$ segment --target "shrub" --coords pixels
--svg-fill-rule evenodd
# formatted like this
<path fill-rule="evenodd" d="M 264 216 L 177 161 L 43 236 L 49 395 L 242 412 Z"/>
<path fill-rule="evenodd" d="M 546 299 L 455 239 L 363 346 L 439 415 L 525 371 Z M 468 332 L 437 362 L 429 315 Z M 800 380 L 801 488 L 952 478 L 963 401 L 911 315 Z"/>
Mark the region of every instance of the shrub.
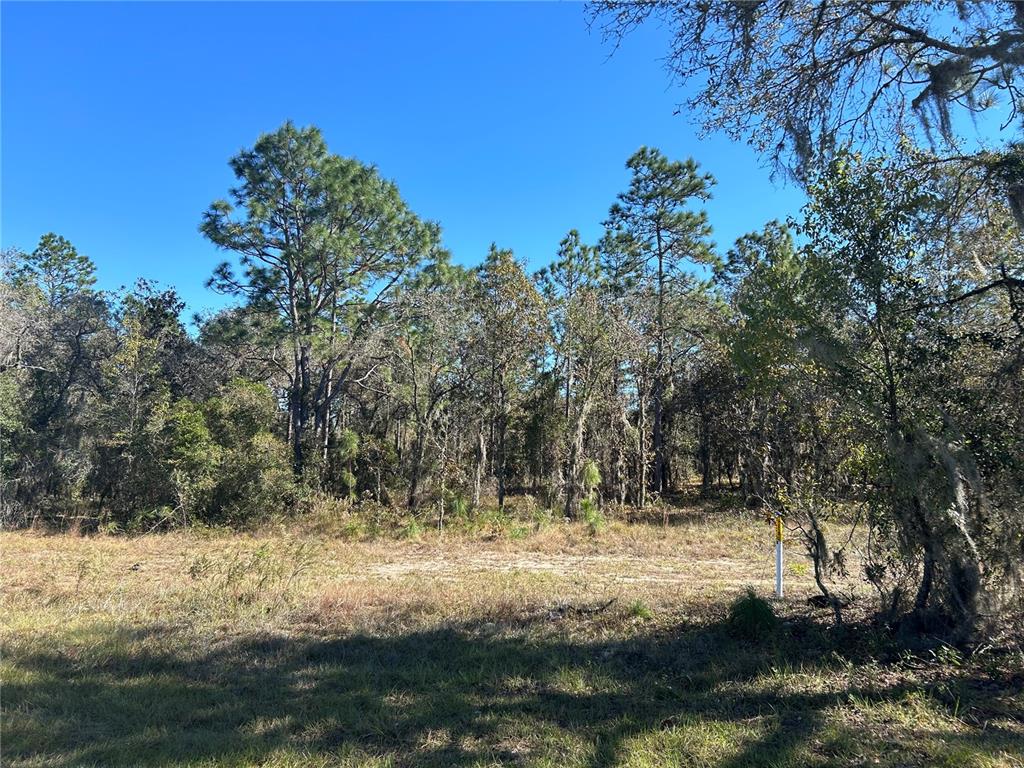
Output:
<path fill-rule="evenodd" d="M 217 487 L 214 496 L 218 510 L 230 521 L 265 518 L 284 511 L 295 499 L 296 492 L 288 447 L 284 442 L 269 432 L 259 432 L 248 441 L 225 452 Z"/>
<path fill-rule="evenodd" d="M 353 472 L 344 467 L 339 474 L 340 483 L 345 490 L 345 497 L 353 502 L 356 498 L 356 494 L 357 480 Z"/>
<path fill-rule="evenodd" d="M 468 519 L 470 512 L 470 504 L 465 495 L 459 492 L 449 492 L 446 504 L 446 509 L 449 516 L 458 520 L 464 520 Z"/>
<path fill-rule="evenodd" d="M 346 540 L 361 540 L 369 537 L 369 530 L 365 520 L 357 514 L 351 514 L 341 524 L 339 532 L 340 537 Z"/>
<path fill-rule="evenodd" d="M 222 457 L 222 449 L 215 442 L 200 407 L 188 399 L 181 399 L 174 405 L 169 425 L 170 429 L 169 454 L 168 461 L 179 508 L 185 521 L 197 515 L 202 515 L 209 507 L 212 493 L 216 483 L 215 477 Z"/>
<path fill-rule="evenodd" d="M 297 492 L 291 467 L 288 446 L 270 431 L 274 421 L 276 404 L 270 389 L 261 384 L 237 380 L 228 385 L 220 396 L 212 398 L 200 406 L 184 398 L 175 404 L 170 421 L 169 463 L 179 505 L 184 518 L 209 523 L 240 523 L 267 517 L 280 512 L 294 502 Z"/>
<path fill-rule="evenodd" d="M 536 531 L 540 531 L 549 526 L 553 523 L 555 516 L 554 511 L 549 508 L 538 508 L 533 515 L 533 523 Z"/>
<path fill-rule="evenodd" d="M 584 521 L 587 525 L 592 536 L 596 536 L 600 530 L 604 527 L 606 522 L 596 503 L 591 499 L 588 498 L 581 501 L 580 510 Z"/>
<path fill-rule="evenodd" d="M 420 522 L 414 517 L 413 517 L 403 526 L 399 534 L 401 539 L 417 540 L 424 534 L 424 528 Z"/>
<path fill-rule="evenodd" d="M 778 623 L 778 619 L 770 603 L 757 595 L 752 588 L 747 588 L 746 593 L 738 598 L 730 605 L 729 610 L 727 624 L 731 633 L 736 636 L 748 640 L 755 641 L 763 639 L 773 633 Z"/>
<path fill-rule="evenodd" d="M 358 481 L 354 468 L 360 449 L 360 438 L 357 432 L 350 429 L 343 429 L 335 437 L 330 448 L 327 465 L 322 468 L 325 474 L 323 479 L 333 486 L 343 496 L 352 502 L 357 499 Z"/>
<path fill-rule="evenodd" d="M 654 615 L 653 611 L 641 600 L 637 599 L 629 606 L 629 614 L 634 618 L 646 621 L 652 619 Z"/>
<path fill-rule="evenodd" d="M 276 400 L 267 385 L 242 379 L 236 379 L 225 386 L 220 396 L 211 398 L 204 403 L 207 421 L 210 431 L 221 445 L 229 446 L 242 443 L 271 428 L 275 420 L 277 409 Z"/>
<path fill-rule="evenodd" d="M 508 505 L 504 510 L 494 507 L 478 508 L 474 513 L 472 519 L 467 527 L 467 531 L 485 538 L 503 538 L 514 522 L 514 518 L 509 512 Z"/>
<path fill-rule="evenodd" d="M 532 520 L 533 516 L 539 507 L 535 498 L 529 494 L 523 494 L 521 495 L 509 496 L 505 499 L 504 512 L 509 518 L 520 520 Z"/>

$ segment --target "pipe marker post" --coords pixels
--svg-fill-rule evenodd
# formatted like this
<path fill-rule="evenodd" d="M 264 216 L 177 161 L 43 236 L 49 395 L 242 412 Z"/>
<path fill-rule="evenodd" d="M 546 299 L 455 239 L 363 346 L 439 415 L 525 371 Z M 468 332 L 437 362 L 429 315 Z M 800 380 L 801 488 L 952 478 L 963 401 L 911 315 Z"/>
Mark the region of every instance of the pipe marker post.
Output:
<path fill-rule="evenodd" d="M 783 519 L 781 515 L 777 515 L 775 520 L 776 536 L 776 570 L 775 593 L 776 598 L 781 599 L 783 596 Z"/>

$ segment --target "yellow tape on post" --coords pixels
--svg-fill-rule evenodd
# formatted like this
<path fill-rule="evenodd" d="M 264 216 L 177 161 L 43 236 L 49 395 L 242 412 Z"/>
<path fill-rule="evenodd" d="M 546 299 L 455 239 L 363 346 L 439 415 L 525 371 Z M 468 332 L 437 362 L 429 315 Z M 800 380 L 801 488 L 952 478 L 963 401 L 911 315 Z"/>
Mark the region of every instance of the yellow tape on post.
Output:
<path fill-rule="evenodd" d="M 783 542 L 783 519 L 781 516 L 777 516 L 775 521 L 776 523 L 776 538 L 777 542 Z"/>

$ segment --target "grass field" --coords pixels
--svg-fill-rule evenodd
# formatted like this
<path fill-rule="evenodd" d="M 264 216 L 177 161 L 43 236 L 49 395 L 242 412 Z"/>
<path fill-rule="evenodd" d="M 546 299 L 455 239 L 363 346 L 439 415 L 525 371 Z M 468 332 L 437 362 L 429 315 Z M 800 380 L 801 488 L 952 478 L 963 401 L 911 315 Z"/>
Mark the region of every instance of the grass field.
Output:
<path fill-rule="evenodd" d="M 49 535 L 29 532 L 2 533 L 2 762 L 4 766 L 683 766 L 1024 766 L 1024 665 L 1019 651 L 987 652 L 968 659 L 943 646 L 909 655 L 865 628 L 831 629 L 827 612 L 807 605 L 813 586 L 806 562 L 790 557 L 787 598 L 776 607 L 782 622 L 758 640 L 736 637 L 725 620 L 728 604 L 749 585 L 768 595 L 772 577 L 771 532 L 757 517 L 681 515 L 669 526 L 614 523 L 594 538 L 583 526 L 557 523 L 511 536 L 425 533 L 403 540 L 352 541 L 315 531 L 267 530 L 258 535 L 186 533 L 129 537 Z"/>

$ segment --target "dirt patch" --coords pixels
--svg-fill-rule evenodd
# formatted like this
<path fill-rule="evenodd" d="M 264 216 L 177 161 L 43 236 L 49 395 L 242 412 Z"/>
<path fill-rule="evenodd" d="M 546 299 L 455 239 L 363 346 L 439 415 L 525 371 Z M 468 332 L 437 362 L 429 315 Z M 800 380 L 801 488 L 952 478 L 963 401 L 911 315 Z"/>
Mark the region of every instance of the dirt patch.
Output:
<path fill-rule="evenodd" d="M 420 575 L 453 580 L 463 578 L 468 573 L 519 572 L 550 574 L 561 577 L 576 575 L 610 578 L 633 583 L 687 583 L 702 574 L 712 574 L 717 581 L 723 578 L 730 580 L 751 576 L 750 564 L 741 560 L 679 558 L 653 561 L 649 558 L 628 555 L 574 554 L 548 554 L 504 552 L 485 552 L 455 557 L 434 553 L 409 553 L 400 559 L 369 565 L 365 571 L 368 575 L 383 577 L 412 576 Z"/>

